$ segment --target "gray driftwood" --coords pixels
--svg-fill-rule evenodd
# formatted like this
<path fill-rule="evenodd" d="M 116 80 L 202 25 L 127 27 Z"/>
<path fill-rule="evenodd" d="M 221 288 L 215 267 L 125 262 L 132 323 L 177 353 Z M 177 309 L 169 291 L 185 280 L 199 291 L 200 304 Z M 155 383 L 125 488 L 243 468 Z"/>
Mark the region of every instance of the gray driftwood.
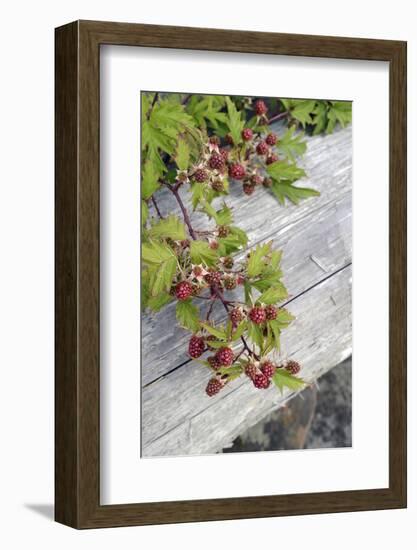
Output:
<path fill-rule="evenodd" d="M 227 203 L 234 208 L 234 221 L 248 232 L 249 245 L 273 239 L 275 246 L 283 250 L 284 281 L 290 293 L 287 307 L 298 318 L 282 335 L 282 354 L 300 361 L 303 366 L 302 377 L 310 383 L 351 354 L 351 182 L 352 178 L 351 129 L 347 128 L 329 136 L 308 138 L 308 149 L 302 161 L 308 176 L 296 184 L 314 187 L 320 191 L 320 197 L 309 199 L 296 206 L 281 207 L 273 197 L 261 189 L 249 199 L 240 190 L 232 187 Z M 184 455 L 216 452 L 229 445 L 237 435 L 292 397 L 288 391 L 281 396 L 275 387 L 263 391 L 255 390 L 244 377 L 227 385 L 217 397 L 209 398 L 203 393 L 210 372 L 195 361 L 190 361 L 186 353 L 189 334 L 176 325 L 174 304 L 170 304 L 157 314 L 142 316 L 142 421 L 141 440 L 142 456 Z M 167 193 L 159 199 L 158 203 L 163 213 L 175 211 L 177 207 Z M 198 227 L 200 214 L 193 214 L 193 223 Z M 220 319 L 225 313 L 219 308 L 214 314 Z"/>

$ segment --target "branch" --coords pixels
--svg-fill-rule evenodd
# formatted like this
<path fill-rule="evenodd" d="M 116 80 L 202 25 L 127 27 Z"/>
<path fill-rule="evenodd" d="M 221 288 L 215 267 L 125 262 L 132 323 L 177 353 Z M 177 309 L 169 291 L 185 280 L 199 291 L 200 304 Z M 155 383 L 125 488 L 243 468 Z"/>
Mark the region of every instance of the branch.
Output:
<path fill-rule="evenodd" d="M 167 184 L 168 187 L 171 191 L 175 197 L 181 209 L 183 216 L 185 222 L 188 228 L 190 236 L 191 236 L 193 240 L 197 240 L 197 238 L 194 230 L 191 224 L 191 222 L 186 208 L 179 194 L 178 189 L 176 186 L 172 186 Z"/>
<path fill-rule="evenodd" d="M 158 99 L 160 93 L 156 92 L 152 101 L 152 103 L 146 115 L 146 118 L 149 120 L 151 114 L 154 106 Z"/>
<path fill-rule="evenodd" d="M 156 200 L 153 195 L 152 195 L 151 199 L 154 207 L 160 219 L 164 219 L 164 217 L 161 213 L 157 204 Z"/>
<path fill-rule="evenodd" d="M 286 112 L 280 113 L 270 118 L 267 123 L 268 125 L 272 124 L 272 123 L 282 119 L 283 118 L 284 118 L 290 114 L 289 111 L 284 111 Z"/>

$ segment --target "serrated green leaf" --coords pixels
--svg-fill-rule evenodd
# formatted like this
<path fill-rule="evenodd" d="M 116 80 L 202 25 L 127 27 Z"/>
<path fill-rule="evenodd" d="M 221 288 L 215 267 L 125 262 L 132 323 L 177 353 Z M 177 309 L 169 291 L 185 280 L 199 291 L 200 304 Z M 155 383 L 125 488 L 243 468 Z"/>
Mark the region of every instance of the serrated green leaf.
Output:
<path fill-rule="evenodd" d="M 352 106 L 351 102 L 347 101 L 329 101 L 329 109 L 327 113 L 327 117 L 329 122 L 326 132 L 330 134 L 337 122 L 343 127 L 350 123 L 352 118 Z"/>
<path fill-rule="evenodd" d="M 217 224 L 220 225 L 229 225 L 232 223 L 233 219 L 232 212 L 230 208 L 225 205 L 221 209 L 216 211 L 215 219 Z"/>
<path fill-rule="evenodd" d="M 211 249 L 208 243 L 204 241 L 195 240 L 190 243 L 190 254 L 192 263 L 197 264 L 204 264 L 208 266 L 214 265 L 217 259 L 217 254 L 215 250 Z"/>
<path fill-rule="evenodd" d="M 257 325 L 253 323 L 248 323 L 248 336 L 251 341 L 261 349 L 262 349 L 263 344 L 264 340 L 261 328 Z"/>
<path fill-rule="evenodd" d="M 182 240 L 186 238 L 186 232 L 184 224 L 175 215 L 171 215 L 166 218 L 158 220 L 149 230 L 149 235 L 153 238 L 170 238 L 174 240 Z"/>
<path fill-rule="evenodd" d="M 255 249 L 251 250 L 248 262 L 247 272 L 249 277 L 255 277 L 261 273 L 265 268 L 265 263 L 263 260 L 264 256 L 270 252 L 271 244 L 270 242 L 260 245 L 258 245 Z"/>
<path fill-rule="evenodd" d="M 262 274 L 258 280 L 251 282 L 251 285 L 255 288 L 261 293 L 265 291 L 269 288 L 275 286 L 280 285 L 285 286 L 281 283 L 280 279 L 282 276 L 282 272 L 278 269 L 270 271 L 270 264 Z"/>
<path fill-rule="evenodd" d="M 216 373 L 218 373 L 221 375 L 227 375 L 229 380 L 230 381 L 237 378 L 243 373 L 243 368 L 239 365 L 232 365 L 234 366 L 226 367 L 222 367 L 216 370 Z"/>
<path fill-rule="evenodd" d="M 293 204 L 298 204 L 300 200 L 308 198 L 314 196 L 318 196 L 321 194 L 315 190 L 310 188 L 306 188 L 296 187 L 289 183 L 284 182 L 280 182 L 274 181 L 272 185 L 271 190 L 281 204 L 284 205 L 286 199 L 290 200 Z"/>
<path fill-rule="evenodd" d="M 302 388 L 306 383 L 300 378 L 296 377 L 292 375 L 287 371 L 283 368 L 279 368 L 281 369 L 277 369 L 272 379 L 275 384 L 282 393 L 285 387 L 293 391 L 296 391 Z"/>
<path fill-rule="evenodd" d="M 162 292 L 158 294 L 159 295 L 149 297 L 148 302 L 147 300 L 147 305 L 151 310 L 156 312 L 160 310 L 161 308 L 172 300 L 172 296 L 168 293 L 164 292 Z"/>
<path fill-rule="evenodd" d="M 187 170 L 189 166 L 190 160 L 190 148 L 188 144 L 184 138 L 180 137 L 178 140 L 175 155 L 175 161 L 177 165 L 180 170 Z"/>
<path fill-rule="evenodd" d="M 279 351 L 280 349 L 280 335 L 281 331 L 279 327 L 278 323 L 277 323 L 273 321 L 268 321 L 267 324 L 268 330 L 268 334 L 269 338 L 267 344 L 272 346 Z"/>
<path fill-rule="evenodd" d="M 201 322 L 200 325 L 208 332 L 212 335 L 221 340 L 226 340 L 226 333 L 225 331 L 218 328 L 216 328 L 211 325 L 207 323 Z"/>
<path fill-rule="evenodd" d="M 158 265 L 166 261 L 175 257 L 171 248 L 165 244 L 156 241 L 150 240 L 150 241 L 142 244 L 142 260 L 149 264 L 156 264 Z"/>
<path fill-rule="evenodd" d="M 282 328 L 286 328 L 295 318 L 287 309 L 283 308 L 279 308 L 279 310 L 276 319 L 272 322 L 278 323 L 279 327 Z"/>
<path fill-rule="evenodd" d="M 315 105 L 315 100 L 293 100 L 293 105 L 291 109 L 291 116 L 301 123 L 304 128 L 307 123 L 312 123 L 313 121 L 311 114 L 313 112 Z"/>
<path fill-rule="evenodd" d="M 175 257 L 171 256 L 171 257 L 157 265 L 153 265 L 149 268 L 150 280 L 149 284 L 150 290 L 150 294 L 153 296 L 157 296 L 160 292 L 165 291 L 169 291 L 171 287 L 176 271 L 177 265 L 177 261 Z"/>
<path fill-rule="evenodd" d="M 187 300 L 177 301 L 176 311 L 176 315 L 178 322 L 182 327 L 190 330 L 196 333 L 199 329 L 199 311 L 197 307 L 193 304 L 191 299 Z"/>
<path fill-rule="evenodd" d="M 234 341 L 238 340 L 243 334 L 247 328 L 247 323 L 246 321 L 242 321 L 236 328 L 232 333 L 231 339 Z"/>
<path fill-rule="evenodd" d="M 264 291 L 259 297 L 257 301 L 267 305 L 275 304 L 280 301 L 284 300 L 288 295 L 287 291 L 285 287 L 282 283 L 279 283 L 275 286 L 271 287 Z"/>
<path fill-rule="evenodd" d="M 273 180 L 279 183 L 282 182 L 288 183 L 288 182 L 292 183 L 306 175 L 304 170 L 296 165 L 295 163 L 291 163 L 287 161 L 280 161 L 269 165 L 265 168 L 267 172 Z"/>
<path fill-rule="evenodd" d="M 141 203 L 141 223 L 143 227 L 146 223 L 148 218 L 149 210 L 146 202 L 142 200 Z"/>
<path fill-rule="evenodd" d="M 283 155 L 291 160 L 295 160 L 296 157 L 304 154 L 306 150 L 307 145 L 305 141 L 303 141 L 304 135 L 301 131 L 294 137 L 295 127 L 292 127 L 287 129 L 286 133 L 279 140 L 277 144 L 278 151 Z"/>
<path fill-rule="evenodd" d="M 226 102 L 228 114 L 226 122 L 230 133 L 233 139 L 234 144 L 237 145 L 242 141 L 241 133 L 244 127 L 244 121 L 242 120 L 241 113 L 237 110 L 235 105 L 233 101 L 227 96 L 225 97 Z"/>
<path fill-rule="evenodd" d="M 147 160 L 144 165 L 142 172 L 141 193 L 142 199 L 148 200 L 152 196 L 155 191 L 159 189 L 160 185 L 158 182 L 158 179 L 160 175 L 159 171 L 155 168 L 155 164 L 149 160 Z"/>
<path fill-rule="evenodd" d="M 195 210 L 199 203 L 203 201 L 205 194 L 204 192 L 205 188 L 203 183 L 195 182 L 194 181 L 191 185 L 191 189 L 192 201 L 193 209 Z"/>
<path fill-rule="evenodd" d="M 314 126 L 313 135 L 317 135 L 323 132 L 326 128 L 328 122 L 327 117 L 327 101 L 317 101 L 315 108 L 313 112 L 313 124 Z"/>

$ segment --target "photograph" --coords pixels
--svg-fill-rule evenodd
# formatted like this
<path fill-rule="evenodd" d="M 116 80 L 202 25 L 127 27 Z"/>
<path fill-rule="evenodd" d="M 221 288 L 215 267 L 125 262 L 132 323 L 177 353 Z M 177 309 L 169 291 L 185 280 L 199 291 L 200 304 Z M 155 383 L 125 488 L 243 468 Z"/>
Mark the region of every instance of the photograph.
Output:
<path fill-rule="evenodd" d="M 141 159 L 140 172 L 141 210 L 141 348 L 140 377 L 141 411 L 139 423 L 142 457 L 185 456 L 228 453 L 352 447 L 352 101 L 345 99 L 322 99 L 198 94 L 182 92 L 141 90 L 138 99 L 141 103 Z"/>

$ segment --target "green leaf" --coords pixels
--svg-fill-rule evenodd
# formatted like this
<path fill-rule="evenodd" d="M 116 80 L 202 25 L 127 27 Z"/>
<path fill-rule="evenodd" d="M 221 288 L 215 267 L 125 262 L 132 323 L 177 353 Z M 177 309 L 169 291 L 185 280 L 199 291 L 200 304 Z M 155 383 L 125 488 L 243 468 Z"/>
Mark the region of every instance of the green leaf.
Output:
<path fill-rule="evenodd" d="M 197 264 L 204 264 L 208 266 L 214 265 L 217 259 L 217 254 L 215 250 L 211 249 L 208 243 L 204 241 L 192 240 L 190 246 L 190 254 L 192 263 Z"/>
<path fill-rule="evenodd" d="M 247 272 L 249 277 L 254 277 L 260 274 L 265 268 L 265 263 L 263 260 L 264 256 L 270 252 L 271 244 L 270 242 L 266 243 L 267 244 L 258 245 L 255 249 L 251 250 L 248 262 Z"/>
<path fill-rule="evenodd" d="M 156 241 L 150 240 L 150 241 L 142 244 L 142 260 L 149 264 L 160 264 L 175 257 L 171 248 L 165 244 Z"/>
<path fill-rule="evenodd" d="M 314 128 L 313 135 L 317 135 L 323 132 L 326 128 L 328 123 L 327 114 L 327 101 L 317 101 L 315 108 L 313 112 L 314 117 L 313 122 Z"/>
<path fill-rule="evenodd" d="M 234 366 L 226 367 L 222 367 L 216 370 L 216 373 L 218 373 L 221 375 L 227 375 L 229 380 L 230 381 L 239 377 L 243 372 L 243 368 L 239 365 L 232 365 Z"/>
<path fill-rule="evenodd" d="M 168 293 L 164 292 L 162 292 L 158 294 L 158 295 L 150 297 L 148 300 L 147 305 L 151 310 L 156 312 L 160 310 L 161 308 L 172 300 L 172 296 Z"/>
<path fill-rule="evenodd" d="M 278 324 L 281 329 L 287 327 L 295 318 L 289 311 L 284 308 L 279 308 L 278 312 L 277 317 L 273 322 Z"/>
<path fill-rule="evenodd" d="M 156 238 L 170 238 L 174 240 L 182 240 L 186 238 L 186 232 L 184 224 L 175 215 L 171 215 L 166 218 L 160 220 L 152 226 L 149 230 L 149 236 Z"/>
<path fill-rule="evenodd" d="M 329 122 L 325 133 L 331 133 L 338 121 L 343 128 L 352 121 L 352 103 L 348 101 L 329 101 L 329 109 L 327 115 Z"/>
<path fill-rule="evenodd" d="M 146 202 L 142 200 L 141 203 L 141 222 L 143 227 L 146 224 L 148 217 L 149 212 L 148 207 Z"/>
<path fill-rule="evenodd" d="M 234 144 L 237 145 L 242 141 L 241 133 L 244 127 L 244 121 L 242 120 L 241 113 L 237 110 L 235 105 L 230 97 L 226 96 L 226 103 L 228 112 L 228 116 L 226 122 L 230 133 L 233 139 Z"/>
<path fill-rule="evenodd" d="M 216 328 L 211 325 L 207 323 L 201 322 L 200 325 L 208 332 L 212 335 L 221 340 L 226 340 L 226 333 L 225 331 L 218 328 Z"/>
<path fill-rule="evenodd" d="M 232 341 L 235 341 L 239 339 L 243 334 L 247 328 L 247 323 L 248 322 L 244 321 L 240 323 L 232 333 L 232 338 L 231 336 Z"/>
<path fill-rule="evenodd" d="M 142 199 L 148 200 L 152 196 L 155 191 L 159 189 L 160 185 L 158 181 L 160 174 L 156 169 L 154 163 L 149 160 L 147 160 L 144 165 L 142 172 L 141 193 Z"/>
<path fill-rule="evenodd" d="M 150 280 L 149 284 L 150 288 L 150 292 L 152 296 L 156 296 L 163 291 L 169 291 L 171 287 L 173 279 L 176 273 L 177 263 L 176 258 L 171 256 L 170 258 L 160 263 L 158 266 L 154 265 L 149 268 Z"/>
<path fill-rule="evenodd" d="M 296 187 L 289 183 L 284 182 L 280 182 L 274 181 L 271 188 L 272 193 L 276 196 L 281 205 L 285 205 L 285 199 L 291 200 L 290 201 L 295 204 L 298 204 L 300 200 L 308 198 L 314 196 L 318 196 L 321 194 L 315 190 L 310 188 L 306 188 Z"/>
<path fill-rule="evenodd" d="M 280 279 L 282 276 L 281 270 L 277 269 L 275 271 L 270 269 L 270 263 L 258 280 L 251 282 L 251 285 L 255 288 L 261 293 L 267 290 L 268 288 L 278 286 L 282 286 L 284 293 L 284 286 Z"/>
<path fill-rule="evenodd" d="M 288 182 L 292 183 L 306 175 L 304 170 L 296 165 L 295 163 L 291 163 L 286 161 L 280 161 L 272 164 L 266 167 L 266 170 L 272 179 L 278 182 Z"/>
<path fill-rule="evenodd" d="M 289 127 L 283 137 L 280 138 L 277 145 L 278 151 L 280 152 L 288 158 L 294 161 L 296 157 L 304 154 L 306 150 L 307 145 L 305 141 L 303 141 L 304 135 L 301 131 L 294 137 L 295 127 Z"/>
<path fill-rule="evenodd" d="M 293 100 L 293 106 L 290 110 L 291 112 L 291 116 L 301 123 L 304 128 L 307 123 L 312 123 L 313 121 L 311 114 L 313 112 L 315 105 L 315 100 Z"/>
<path fill-rule="evenodd" d="M 233 219 L 232 212 L 230 208 L 225 205 L 224 205 L 222 209 L 218 210 L 217 211 L 215 217 L 216 223 L 219 225 L 229 225 L 232 223 Z"/>
<path fill-rule="evenodd" d="M 179 138 L 177 145 L 175 156 L 175 161 L 177 165 L 180 170 L 187 170 L 189 166 L 190 158 L 190 148 L 188 144 L 185 139 Z"/>
<path fill-rule="evenodd" d="M 271 287 L 266 290 L 259 296 L 258 301 L 267 305 L 274 304 L 287 298 L 288 294 L 285 287 L 282 283 L 275 286 Z"/>
<path fill-rule="evenodd" d="M 194 181 L 191 185 L 192 204 L 194 209 L 195 210 L 197 206 L 203 199 L 205 195 L 205 187 L 203 183 L 195 182 Z"/>
<path fill-rule="evenodd" d="M 199 312 L 197 307 L 193 304 L 191 299 L 187 300 L 177 301 L 176 311 L 176 315 L 178 322 L 182 327 L 190 330 L 196 333 L 199 329 Z"/>
<path fill-rule="evenodd" d="M 287 371 L 283 368 L 278 368 L 272 378 L 272 379 L 275 384 L 282 393 L 285 387 L 293 391 L 296 391 L 302 388 L 306 383 L 300 378 L 296 377 L 292 375 Z"/>
<path fill-rule="evenodd" d="M 264 340 L 261 328 L 257 325 L 253 323 L 248 323 L 248 336 L 251 341 L 261 349 L 262 349 L 263 344 Z"/>

